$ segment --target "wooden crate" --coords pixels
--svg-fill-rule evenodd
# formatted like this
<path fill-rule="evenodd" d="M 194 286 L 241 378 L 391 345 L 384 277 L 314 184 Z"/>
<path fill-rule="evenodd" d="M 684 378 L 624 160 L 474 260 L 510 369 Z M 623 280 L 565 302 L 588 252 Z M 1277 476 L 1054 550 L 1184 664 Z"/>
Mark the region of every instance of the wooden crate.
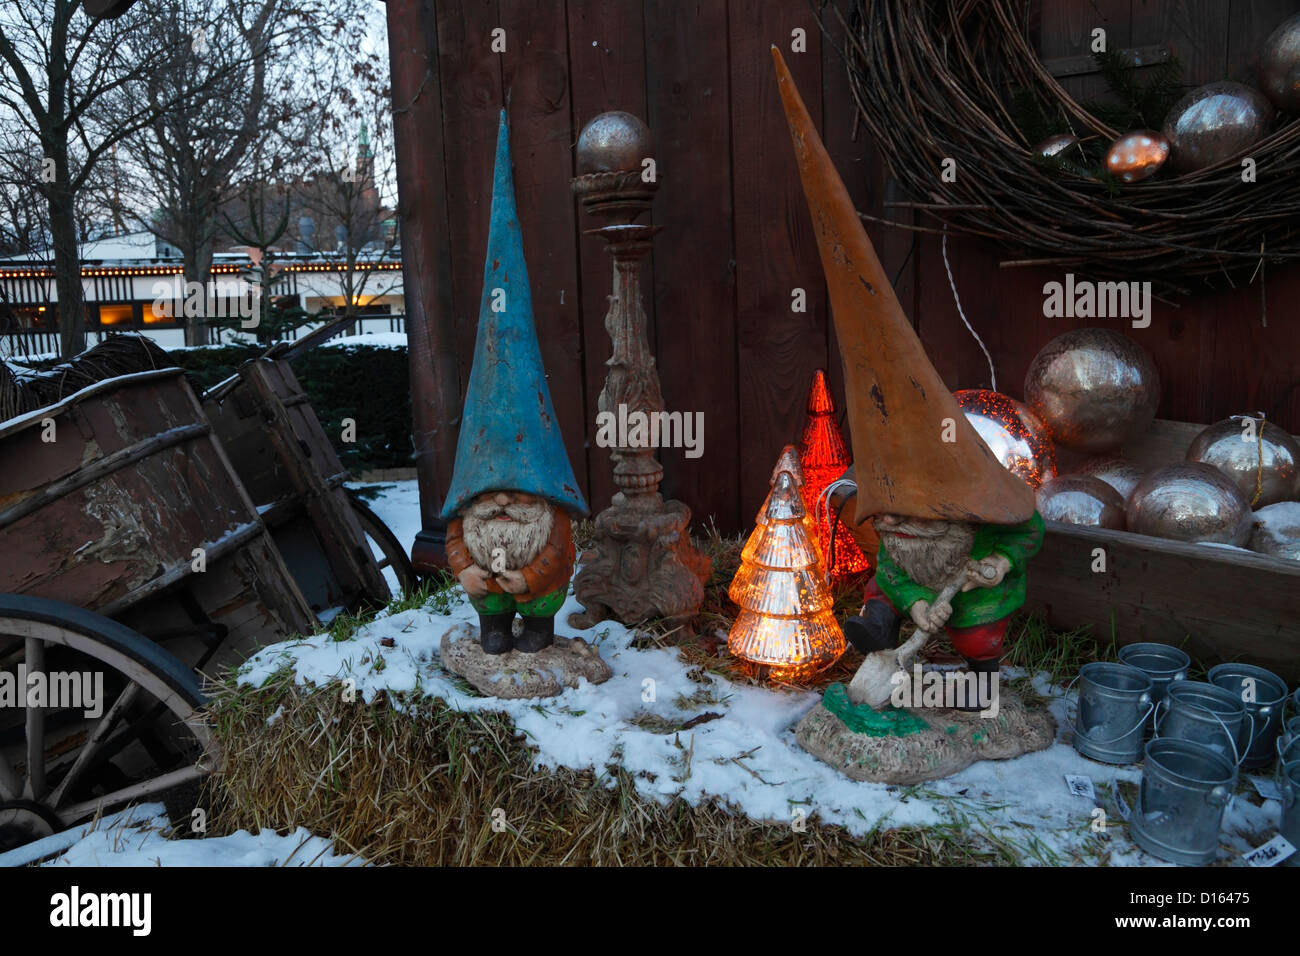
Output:
<path fill-rule="evenodd" d="M 1238 659 L 1266 667 L 1293 683 L 1300 678 L 1300 562 L 1213 546 L 1183 543 L 1131 533 L 1086 528 L 1049 522 L 1042 550 L 1030 563 L 1027 608 L 1041 612 L 1055 628 L 1091 626 L 1097 639 L 1125 644 L 1149 640 L 1177 645 L 1205 663 Z M 1157 420 L 1146 434 L 1123 449 L 1122 454 L 1146 470 L 1183 461 L 1187 447 L 1204 425 Z M 1098 548 L 1105 552 L 1105 571 L 1092 571 Z M 1076 462 L 1063 455 L 1060 470 L 1066 471 Z"/>

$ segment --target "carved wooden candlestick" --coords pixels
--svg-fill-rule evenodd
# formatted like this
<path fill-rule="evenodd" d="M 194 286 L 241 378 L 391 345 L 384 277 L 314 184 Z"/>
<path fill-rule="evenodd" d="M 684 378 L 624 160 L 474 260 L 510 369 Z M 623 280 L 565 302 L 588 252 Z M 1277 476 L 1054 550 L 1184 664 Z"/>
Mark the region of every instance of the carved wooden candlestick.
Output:
<path fill-rule="evenodd" d="M 654 617 L 685 619 L 696 615 L 703 598 L 703 585 L 711 571 L 711 561 L 694 549 L 689 539 L 690 509 L 680 501 L 665 501 L 658 489 L 664 473 L 651 446 L 613 448 L 615 493 L 611 505 L 597 516 L 593 545 L 585 552 L 573 586 L 586 611 L 570 616 L 571 627 L 587 627 L 610 616 L 628 624 Z M 641 263 L 660 227 L 633 222 L 650 208 L 657 182 L 653 169 L 652 143 L 648 127 L 632 114 L 613 112 L 599 115 L 584 128 L 577 145 L 579 175 L 571 183 L 589 214 L 608 220 L 608 224 L 586 232 L 603 237 L 614 262 L 613 291 L 604 324 L 613 344 L 607 377 L 598 401 L 598 411 L 629 420 L 638 412 L 650 419 L 665 409 L 654 359 L 649 347 L 640 290 Z M 627 440 L 620 428 L 619 441 Z"/>

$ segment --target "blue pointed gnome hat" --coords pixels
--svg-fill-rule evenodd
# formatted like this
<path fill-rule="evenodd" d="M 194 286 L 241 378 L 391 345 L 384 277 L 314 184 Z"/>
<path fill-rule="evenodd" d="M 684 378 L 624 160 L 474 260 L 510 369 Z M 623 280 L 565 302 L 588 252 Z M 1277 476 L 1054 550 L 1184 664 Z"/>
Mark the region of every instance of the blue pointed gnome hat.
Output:
<path fill-rule="evenodd" d="M 566 452 L 549 393 L 536 332 L 513 186 L 506 114 L 501 112 L 497 147 L 489 235 L 475 351 L 459 433 L 454 472 L 441 517 L 454 518 L 476 495 L 492 490 L 509 490 L 538 495 L 580 517 L 589 513 Z"/>

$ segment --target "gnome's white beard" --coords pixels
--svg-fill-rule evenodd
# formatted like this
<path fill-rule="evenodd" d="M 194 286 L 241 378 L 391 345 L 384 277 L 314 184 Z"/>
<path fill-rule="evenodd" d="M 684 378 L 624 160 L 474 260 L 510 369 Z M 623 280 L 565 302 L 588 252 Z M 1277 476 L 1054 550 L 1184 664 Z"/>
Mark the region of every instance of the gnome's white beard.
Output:
<path fill-rule="evenodd" d="M 932 590 L 939 591 L 964 569 L 969 560 L 976 529 L 973 524 L 952 522 L 941 536 L 925 537 L 902 537 L 892 532 L 880 530 L 880 538 L 887 554 L 914 582 Z M 901 530 L 909 530 L 905 524 Z"/>
<path fill-rule="evenodd" d="M 529 564 L 541 551 L 549 539 L 554 519 L 552 507 L 545 502 L 515 503 L 502 508 L 490 500 L 473 503 L 462 516 L 464 540 L 471 557 L 479 567 L 490 571 L 495 548 L 504 548 L 506 569 L 517 570 Z M 496 516 L 504 511 L 513 521 L 496 520 Z"/>

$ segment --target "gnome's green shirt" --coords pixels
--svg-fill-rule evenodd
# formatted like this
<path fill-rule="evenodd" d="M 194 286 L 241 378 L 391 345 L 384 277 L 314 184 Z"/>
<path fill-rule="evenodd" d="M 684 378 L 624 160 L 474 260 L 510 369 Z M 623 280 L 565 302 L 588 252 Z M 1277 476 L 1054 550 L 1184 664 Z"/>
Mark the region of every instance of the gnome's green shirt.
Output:
<path fill-rule="evenodd" d="M 1002 581 L 994 587 L 978 587 L 956 594 L 951 602 L 952 614 L 946 626 L 950 628 L 961 628 L 990 623 L 1004 618 L 1022 606 L 1026 595 L 1025 564 L 1040 548 L 1044 533 L 1044 522 L 1036 510 L 1028 520 L 1014 525 L 982 525 L 976 531 L 970 557 L 977 561 L 998 552 L 1010 560 L 1011 566 Z M 897 611 L 906 614 L 916 601 L 934 602 L 937 592 L 916 583 L 889 557 L 882 543 L 877 556 L 876 582 Z"/>

